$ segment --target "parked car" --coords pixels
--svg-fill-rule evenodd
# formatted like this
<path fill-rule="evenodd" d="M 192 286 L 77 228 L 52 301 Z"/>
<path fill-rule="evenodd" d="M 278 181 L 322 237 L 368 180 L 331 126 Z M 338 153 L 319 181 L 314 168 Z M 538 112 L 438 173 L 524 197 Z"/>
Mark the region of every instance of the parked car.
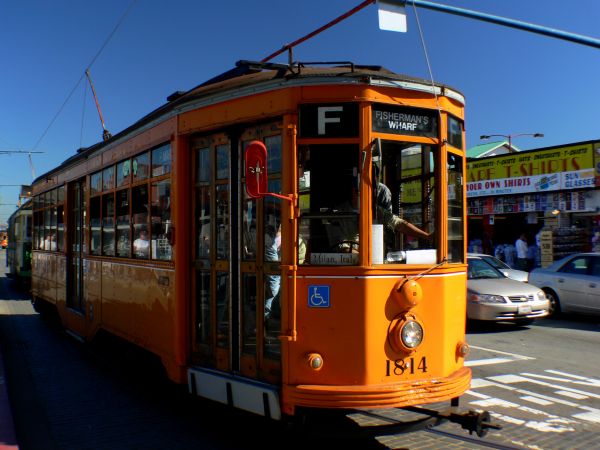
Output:
<path fill-rule="evenodd" d="M 537 268 L 530 273 L 529 282 L 534 285 L 544 290 L 550 302 L 550 314 L 557 314 L 561 312 L 600 313 L 600 253 L 578 253 L 566 257 L 552 264 L 546 268 Z"/>
<path fill-rule="evenodd" d="M 514 269 L 504 262 L 494 256 L 486 254 L 474 253 L 469 253 L 468 256 L 475 256 L 483 259 L 494 267 L 499 270 L 503 273 L 508 277 L 515 280 L 523 282 L 528 282 L 529 273 L 525 271 Z"/>
<path fill-rule="evenodd" d="M 523 325 L 532 323 L 534 319 L 544 317 L 549 314 L 549 302 L 544 293 L 539 287 L 509 278 L 500 271 L 487 262 L 484 258 L 468 254 L 467 307 L 467 318 L 473 320 L 498 321 L 509 321 L 516 324 Z"/>

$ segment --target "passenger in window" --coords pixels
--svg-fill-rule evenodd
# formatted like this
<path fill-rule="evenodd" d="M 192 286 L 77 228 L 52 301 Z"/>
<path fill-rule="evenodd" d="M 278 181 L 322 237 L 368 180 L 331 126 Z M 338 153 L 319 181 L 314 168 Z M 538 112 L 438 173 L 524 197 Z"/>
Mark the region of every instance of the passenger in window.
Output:
<path fill-rule="evenodd" d="M 56 251 L 57 249 L 56 237 L 55 237 L 54 233 L 49 233 L 51 234 L 47 235 L 44 243 L 44 248 L 45 250 Z"/>
<path fill-rule="evenodd" d="M 265 316 L 266 320 L 277 317 L 280 311 L 279 299 L 280 283 L 280 275 L 266 275 L 267 287 L 268 288 L 265 297 Z M 281 239 L 281 225 L 279 225 L 277 230 L 273 236 L 267 236 L 267 239 L 271 240 L 266 247 L 265 252 L 265 259 L 268 261 L 280 261 Z"/>
<path fill-rule="evenodd" d="M 142 258 L 147 259 L 149 255 L 149 250 L 150 248 L 147 231 L 142 229 L 139 233 L 138 237 L 134 240 L 133 245 L 134 256 L 138 258 Z"/>
<path fill-rule="evenodd" d="M 390 189 L 384 183 L 375 181 L 376 183 L 376 195 L 377 209 L 382 222 L 387 229 L 391 231 L 406 234 L 410 236 L 421 238 L 430 238 L 432 234 L 425 231 L 419 228 L 413 224 L 393 214 L 392 207 L 392 197 Z M 376 179 L 378 172 L 378 167 L 375 165 Z"/>

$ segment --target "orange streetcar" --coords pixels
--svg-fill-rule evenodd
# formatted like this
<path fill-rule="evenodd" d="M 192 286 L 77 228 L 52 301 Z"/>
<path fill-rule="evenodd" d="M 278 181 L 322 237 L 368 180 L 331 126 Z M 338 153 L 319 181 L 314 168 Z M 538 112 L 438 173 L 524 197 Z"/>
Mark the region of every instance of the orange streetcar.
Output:
<path fill-rule="evenodd" d="M 413 407 L 442 401 L 453 407 L 470 385 L 471 371 L 463 365 L 469 347 L 465 340 L 466 300 L 464 98 L 459 92 L 446 86 L 393 73 L 382 68 L 345 64 L 335 67 L 246 63 L 187 92 L 170 95 L 167 103 L 118 134 L 79 152 L 34 182 L 33 303 L 55 309 L 68 332 L 89 342 L 102 329 L 158 355 L 172 381 L 187 384 L 191 393 L 275 419 L 284 419 L 313 410 Z M 458 421 L 479 433 L 486 424 L 486 416 L 428 411 L 440 418 Z"/>

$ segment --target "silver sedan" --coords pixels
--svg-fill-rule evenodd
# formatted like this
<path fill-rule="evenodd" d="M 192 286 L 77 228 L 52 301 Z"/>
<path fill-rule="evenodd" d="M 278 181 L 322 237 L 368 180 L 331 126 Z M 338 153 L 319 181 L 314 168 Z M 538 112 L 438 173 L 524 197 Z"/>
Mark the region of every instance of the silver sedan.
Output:
<path fill-rule="evenodd" d="M 600 253 L 578 253 L 566 257 L 552 264 L 546 268 L 538 268 L 530 272 L 529 283 L 544 290 L 551 303 L 551 314 L 556 314 L 560 312 L 600 313 Z"/>
<path fill-rule="evenodd" d="M 528 282 L 529 273 L 525 271 L 520 270 L 511 268 L 509 265 L 497 258 L 491 255 L 486 254 L 474 253 L 469 253 L 468 256 L 473 256 L 480 257 L 500 271 L 508 277 L 515 280 L 524 282 Z"/>
<path fill-rule="evenodd" d="M 473 320 L 500 321 L 508 321 L 518 324 L 527 324 L 532 323 L 534 319 L 544 317 L 549 314 L 549 302 L 544 293 L 540 288 L 530 284 L 510 279 L 483 259 L 476 256 L 468 256 L 467 307 L 467 318 Z"/>

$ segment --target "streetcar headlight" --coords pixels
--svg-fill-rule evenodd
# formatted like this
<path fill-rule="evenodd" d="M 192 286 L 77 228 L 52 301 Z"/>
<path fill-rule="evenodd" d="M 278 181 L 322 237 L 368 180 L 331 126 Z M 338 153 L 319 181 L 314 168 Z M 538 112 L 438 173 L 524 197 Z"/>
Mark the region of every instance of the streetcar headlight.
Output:
<path fill-rule="evenodd" d="M 413 349 L 420 345 L 423 339 L 423 328 L 417 321 L 409 320 L 402 326 L 401 331 L 401 336 L 402 342 L 408 349 Z"/>
<path fill-rule="evenodd" d="M 406 314 L 401 317 L 391 326 L 391 330 L 389 334 L 389 341 L 393 350 L 399 353 L 411 353 L 415 352 L 417 347 L 422 343 L 424 336 L 424 327 L 414 314 Z"/>

